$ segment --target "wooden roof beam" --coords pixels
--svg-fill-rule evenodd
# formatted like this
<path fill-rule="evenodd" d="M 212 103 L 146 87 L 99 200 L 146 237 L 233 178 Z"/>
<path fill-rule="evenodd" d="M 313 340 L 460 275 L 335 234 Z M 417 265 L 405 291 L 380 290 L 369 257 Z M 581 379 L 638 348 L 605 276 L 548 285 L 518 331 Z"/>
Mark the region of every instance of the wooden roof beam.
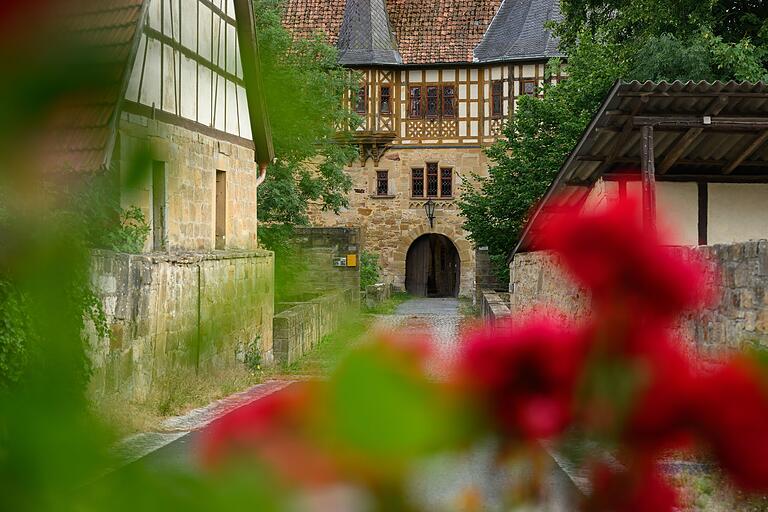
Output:
<path fill-rule="evenodd" d="M 730 174 L 765 143 L 768 139 L 768 130 L 765 130 L 757 136 L 741 154 L 722 171 L 726 175 Z"/>
<path fill-rule="evenodd" d="M 690 128 L 679 140 L 674 148 L 666 156 L 657 170 L 657 174 L 665 174 L 686 152 L 697 140 L 703 131 L 703 128 Z M 704 116 L 715 116 L 721 112 L 729 102 L 728 96 L 717 96 L 710 104 L 705 112 Z"/>
<path fill-rule="evenodd" d="M 729 116 L 722 117 L 702 115 L 672 115 L 666 116 L 663 115 L 659 116 L 636 116 L 633 120 L 633 124 L 638 127 L 649 126 L 662 129 L 667 128 L 708 128 L 720 130 L 757 130 L 768 129 L 768 117 L 762 116 L 737 117 Z"/>

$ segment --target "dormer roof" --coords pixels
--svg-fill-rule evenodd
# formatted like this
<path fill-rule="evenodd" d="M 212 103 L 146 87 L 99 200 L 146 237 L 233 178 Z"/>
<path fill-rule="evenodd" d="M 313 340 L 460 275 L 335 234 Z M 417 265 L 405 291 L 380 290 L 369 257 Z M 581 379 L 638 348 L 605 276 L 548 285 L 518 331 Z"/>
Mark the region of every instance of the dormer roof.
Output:
<path fill-rule="evenodd" d="M 384 0 L 347 0 L 337 46 L 339 50 L 339 62 L 345 65 L 368 64 L 402 64 L 402 58 L 397 48 L 397 44 L 387 12 Z"/>

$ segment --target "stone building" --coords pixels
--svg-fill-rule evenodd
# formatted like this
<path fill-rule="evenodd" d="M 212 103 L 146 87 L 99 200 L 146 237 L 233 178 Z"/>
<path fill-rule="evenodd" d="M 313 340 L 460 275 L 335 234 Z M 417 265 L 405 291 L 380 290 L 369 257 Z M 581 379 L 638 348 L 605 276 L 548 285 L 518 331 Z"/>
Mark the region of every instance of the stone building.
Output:
<path fill-rule="evenodd" d="M 349 209 L 338 216 L 318 209 L 313 216 L 314 225 L 361 227 L 367 251 L 378 253 L 385 277 L 416 295 L 441 296 L 470 296 L 474 287 L 475 255 L 456 205 L 462 183 L 474 174 L 487 174 L 488 162 L 483 150 L 495 141 L 505 120 L 513 113 L 517 97 L 537 94 L 544 81 L 547 60 L 559 56 L 556 41 L 543 24 L 560 16 L 558 0 L 442 0 L 437 3 L 425 0 L 287 0 L 284 16 L 284 25 L 299 38 L 321 31 L 338 48 L 340 63 L 362 74 L 360 88 L 348 101 L 364 121 L 355 134 L 361 157 L 347 169 L 353 183 Z M 425 208 L 425 203 L 435 204 L 433 221 L 428 220 Z"/>
<path fill-rule="evenodd" d="M 227 366 L 251 351 L 268 362 L 272 356 L 272 329 L 274 283 L 273 254 L 257 247 L 257 191 L 268 163 L 274 158 L 269 125 L 261 89 L 252 4 L 247 0 L 105 0 L 79 3 L 60 20 L 74 39 L 96 54 L 106 80 L 66 101 L 61 118 L 53 123 L 47 154 L 56 167 L 81 175 L 105 174 L 114 178 L 122 207 L 140 207 L 152 229 L 141 255 L 95 252 L 91 279 L 102 297 L 111 333 L 108 339 L 93 340 L 93 356 L 98 388 L 123 390 L 138 398 L 146 396 L 154 380 L 170 372 Z"/>

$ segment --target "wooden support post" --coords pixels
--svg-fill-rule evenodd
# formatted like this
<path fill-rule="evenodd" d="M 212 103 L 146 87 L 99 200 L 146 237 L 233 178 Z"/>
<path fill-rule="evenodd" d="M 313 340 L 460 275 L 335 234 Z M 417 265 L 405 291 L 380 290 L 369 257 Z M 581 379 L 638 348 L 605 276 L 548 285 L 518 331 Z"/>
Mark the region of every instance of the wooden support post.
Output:
<path fill-rule="evenodd" d="M 655 231 L 656 223 L 656 201 L 655 170 L 654 143 L 654 130 L 652 126 L 642 126 L 642 133 L 641 175 L 642 183 L 642 198 L 643 220 L 645 227 L 650 230 Z"/>
<path fill-rule="evenodd" d="M 708 202 L 709 204 L 708 195 L 708 182 L 698 182 L 698 245 L 708 245 Z"/>

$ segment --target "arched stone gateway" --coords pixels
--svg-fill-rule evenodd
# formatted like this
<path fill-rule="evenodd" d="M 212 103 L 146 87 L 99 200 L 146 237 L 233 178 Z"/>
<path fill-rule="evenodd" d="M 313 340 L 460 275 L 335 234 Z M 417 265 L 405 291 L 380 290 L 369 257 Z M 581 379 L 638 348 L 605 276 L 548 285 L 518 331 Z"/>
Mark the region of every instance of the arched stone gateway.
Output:
<path fill-rule="evenodd" d="M 406 271 L 405 286 L 407 291 L 414 296 L 431 297 L 454 297 L 458 296 L 460 284 L 460 257 L 457 248 L 449 238 L 440 234 L 426 234 L 417 238 L 409 247 L 406 258 Z"/>

